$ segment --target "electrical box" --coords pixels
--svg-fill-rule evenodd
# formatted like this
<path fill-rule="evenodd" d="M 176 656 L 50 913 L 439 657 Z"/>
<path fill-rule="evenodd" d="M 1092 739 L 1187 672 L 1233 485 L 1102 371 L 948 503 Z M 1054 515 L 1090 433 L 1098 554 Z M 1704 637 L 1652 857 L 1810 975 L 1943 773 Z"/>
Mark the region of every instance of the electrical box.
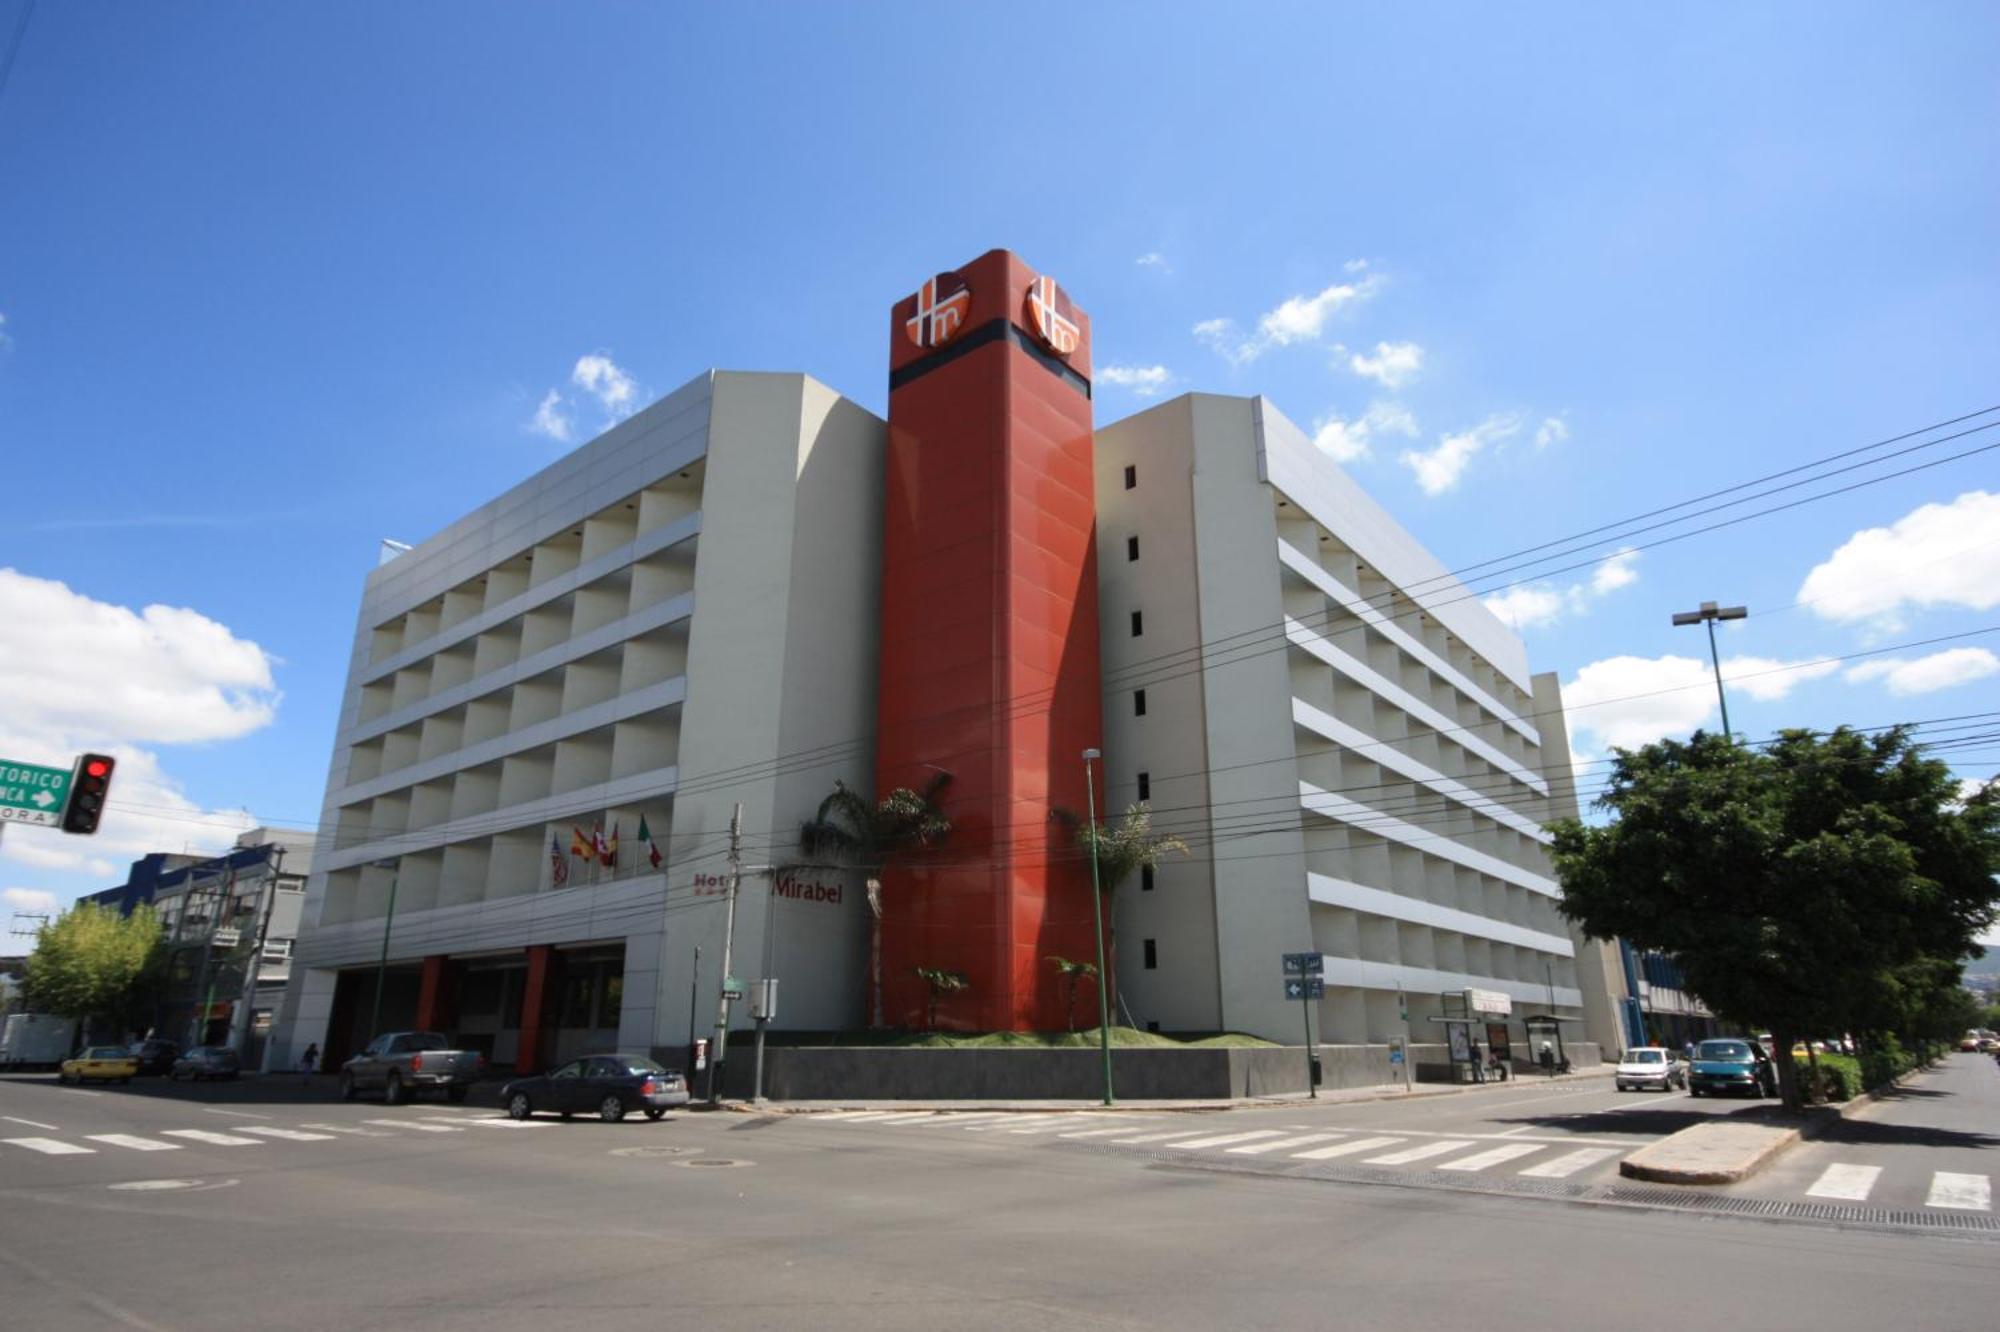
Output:
<path fill-rule="evenodd" d="M 775 1019 L 777 1010 L 777 995 L 778 981 L 774 979 L 752 980 L 749 989 L 752 1019 L 758 1021 L 770 1021 Z"/>

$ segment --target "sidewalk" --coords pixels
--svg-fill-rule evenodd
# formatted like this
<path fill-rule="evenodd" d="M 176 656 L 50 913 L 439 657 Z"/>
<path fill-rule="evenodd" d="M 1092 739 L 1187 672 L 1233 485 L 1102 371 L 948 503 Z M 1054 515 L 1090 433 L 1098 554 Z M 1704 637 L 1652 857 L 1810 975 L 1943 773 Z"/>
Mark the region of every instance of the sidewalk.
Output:
<path fill-rule="evenodd" d="M 1532 1075 L 1479 1084 L 1415 1084 L 1407 1090 L 1400 1084 L 1326 1091 L 1313 1098 L 1304 1093 L 1211 1100 L 1120 1100 L 1109 1108 L 1096 1101 L 1072 1099 L 1064 1100 L 874 1100 L 856 1099 L 752 1102 L 730 1098 L 715 1108 L 698 1102 L 688 1108 L 767 1114 L 804 1114 L 863 1110 L 1021 1112 L 1072 1112 L 1076 1113 L 1163 1112 L 1203 1113 L 1291 1105 L 1359 1103 L 1524 1090 L 1532 1087 L 1596 1082 L 1610 1077 L 1614 1068 L 1608 1065 L 1556 1076 Z"/>

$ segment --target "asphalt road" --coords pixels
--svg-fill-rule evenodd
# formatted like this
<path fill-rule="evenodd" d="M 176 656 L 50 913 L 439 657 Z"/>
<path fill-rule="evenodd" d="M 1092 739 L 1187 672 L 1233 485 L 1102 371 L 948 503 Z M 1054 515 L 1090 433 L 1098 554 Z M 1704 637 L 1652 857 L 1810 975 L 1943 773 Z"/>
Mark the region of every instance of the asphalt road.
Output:
<path fill-rule="evenodd" d="M 1688 1108 L 1686 1098 L 1622 1096 L 1581 1083 L 1510 1088 L 1396 1104 L 1298 1104 L 1203 1115 L 776 1116 L 728 1113 L 510 1126 L 489 1109 L 338 1103 L 284 1081 L 204 1088 L 59 1089 L 52 1082 L 0 1079 L 0 1324 L 10 1328 L 531 1327 L 956 1328 L 1310 1327 L 1499 1330 L 1571 1326 L 1686 1327 L 1694 1300 L 1721 1322 L 1758 1327 L 1991 1329 L 2000 1299 L 2000 1242 L 1943 1235 L 1884 1233 L 1240 1171 L 1307 1145 L 1239 1155 L 1239 1149 L 1319 1134 L 1324 1145 L 1393 1137 L 1396 1150 L 1465 1140 L 1414 1163 L 1429 1172 L 1503 1148 L 1534 1147 L 1473 1172 L 1518 1171 L 1591 1146 L 1639 1141 Z"/>

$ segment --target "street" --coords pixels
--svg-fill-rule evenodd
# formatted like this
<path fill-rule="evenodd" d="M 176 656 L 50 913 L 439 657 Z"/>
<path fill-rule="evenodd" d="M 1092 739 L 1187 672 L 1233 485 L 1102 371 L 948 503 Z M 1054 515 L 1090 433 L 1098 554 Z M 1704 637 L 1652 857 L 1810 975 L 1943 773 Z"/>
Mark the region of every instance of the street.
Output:
<path fill-rule="evenodd" d="M 1515 1084 L 1406 1102 L 1292 1102 L 1216 1113 L 843 1111 L 822 1114 L 676 1113 L 659 1122 L 537 1119 L 520 1126 L 485 1108 L 340 1102 L 285 1077 L 206 1086 L 58 1087 L 49 1079 L 0 1078 L 0 1304 L 11 1327 L 56 1328 L 374 1327 L 422 1322 L 439 1328 L 612 1327 L 640 1321 L 726 1327 L 1163 1326 L 1427 1328 L 1684 1327 L 1695 1304 L 1756 1327 L 1987 1329 L 2000 1293 L 2000 1234 L 1975 1228 L 1855 1230 L 1809 1220 L 1746 1219 L 1592 1201 L 1613 1184 L 1617 1154 L 1730 1103 L 1613 1092 L 1595 1080 Z M 1807 1145 L 1758 1182 L 1773 1199 L 1833 1161 L 1882 1166 L 1884 1184 L 1930 1162 L 1951 1175 L 1993 1174 L 1991 1139 L 1923 1124 L 2000 1120 L 2000 1071 L 1968 1055 L 1919 1080 L 1848 1139 Z"/>

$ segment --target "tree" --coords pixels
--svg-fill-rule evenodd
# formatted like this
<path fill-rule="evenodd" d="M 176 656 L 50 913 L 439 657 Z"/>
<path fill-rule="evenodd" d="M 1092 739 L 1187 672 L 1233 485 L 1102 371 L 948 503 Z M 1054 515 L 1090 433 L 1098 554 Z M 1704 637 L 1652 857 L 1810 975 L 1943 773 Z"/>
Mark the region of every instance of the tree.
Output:
<path fill-rule="evenodd" d="M 1051 955 L 1046 959 L 1064 980 L 1067 1030 L 1075 1032 L 1074 1008 L 1080 984 L 1087 980 L 1094 980 L 1098 973 L 1094 963 L 1070 960 L 1057 955 Z"/>
<path fill-rule="evenodd" d="M 1103 911 L 1106 922 L 1106 953 L 1109 978 L 1117 976 L 1111 927 L 1111 899 L 1117 887 L 1143 868 L 1155 868 L 1170 855 L 1190 855 L 1188 845 L 1178 835 L 1153 833 L 1149 806 L 1144 802 L 1132 804 L 1115 823 L 1090 825 L 1073 811 L 1058 807 L 1051 812 L 1051 818 L 1065 827 L 1077 841 L 1082 852 L 1096 860 L 1098 886 L 1104 898 Z"/>
<path fill-rule="evenodd" d="M 962 991 L 970 988 L 970 981 L 963 973 L 951 970 L 918 966 L 914 970 L 915 974 L 925 982 L 929 991 L 927 1011 L 927 1028 L 934 1030 L 936 1026 L 938 1006 L 943 994 Z"/>
<path fill-rule="evenodd" d="M 1595 804 L 1612 817 L 1603 827 L 1567 821 L 1552 825 L 1552 858 L 1562 888 L 1561 911 L 1594 938 L 1622 937 L 1637 948 L 1661 950 L 1682 969 L 1689 989 L 1723 1017 L 1772 1032 L 1781 1092 L 1790 1110 L 1801 1104 L 1789 1053 L 1796 1040 L 1839 1030 L 1887 1030 L 1909 1014 L 1893 997 L 1926 961 L 1962 959 L 1995 918 L 1995 871 L 2000 869 L 2000 809 L 1989 791 L 1960 803 L 1949 766 L 1924 756 L 1902 727 L 1872 737 L 1842 727 L 1829 734 L 1790 730 L 1763 751 L 1709 733 L 1616 753 L 1607 789 Z"/>
<path fill-rule="evenodd" d="M 80 903 L 37 932 L 37 946 L 25 963 L 21 984 L 28 1010 L 105 1023 L 123 1032 L 146 1025 L 164 975 L 164 948 L 160 925 L 152 907 L 141 906 L 128 917 L 92 903 Z"/>
<path fill-rule="evenodd" d="M 906 850 L 934 845 L 950 833 L 951 823 L 937 802 L 952 776 L 938 769 L 920 791 L 899 786 L 874 803 L 839 781 L 800 831 L 800 851 L 811 860 L 827 855 L 862 871 L 871 918 L 870 955 L 871 1027 L 884 1026 L 881 957 L 882 915 L 881 876 L 888 862 Z"/>

